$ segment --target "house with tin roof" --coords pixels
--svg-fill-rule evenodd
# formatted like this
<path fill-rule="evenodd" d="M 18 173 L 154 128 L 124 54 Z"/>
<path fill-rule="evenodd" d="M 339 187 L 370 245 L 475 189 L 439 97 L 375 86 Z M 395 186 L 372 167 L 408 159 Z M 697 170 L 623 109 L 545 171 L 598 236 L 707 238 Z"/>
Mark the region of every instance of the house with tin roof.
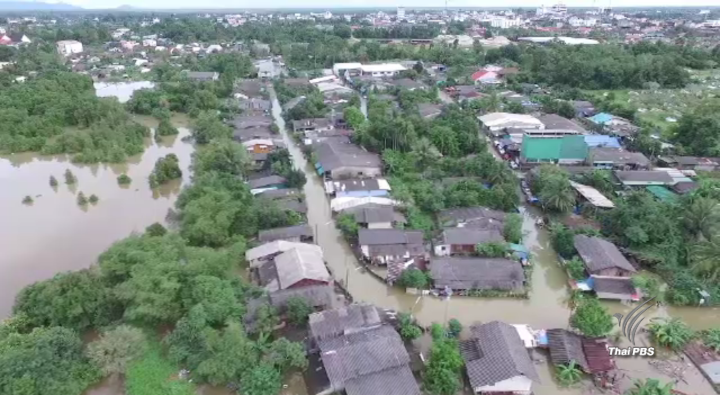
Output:
<path fill-rule="evenodd" d="M 547 163 L 554 163 L 570 165 L 584 163 L 588 154 L 588 147 L 582 135 L 566 135 L 558 137 L 532 137 L 526 134 L 522 141 L 520 156 L 522 164 Z"/>
<path fill-rule="evenodd" d="M 434 252 L 436 256 L 441 256 L 470 254 L 474 253 L 478 244 L 493 243 L 500 243 L 505 241 L 501 231 L 496 228 L 492 228 L 484 229 L 468 227 L 456 227 L 454 228 L 448 228 L 444 229 L 440 237 L 434 244 Z"/>
<path fill-rule="evenodd" d="M 358 233 L 358 243 L 363 256 L 372 263 L 386 265 L 395 262 L 405 262 L 413 258 L 423 258 L 426 256 L 423 232 L 419 231 L 395 229 L 379 229 L 360 229 Z"/>
<path fill-rule="evenodd" d="M 603 276 L 628 277 L 638 272 L 614 244 L 601 238 L 582 235 L 574 235 L 574 245 L 589 274 Z"/>
<path fill-rule="evenodd" d="M 519 262 L 502 258 L 441 257 L 440 257 L 431 259 L 430 266 L 430 274 L 435 288 L 441 290 L 449 288 L 454 291 L 465 292 L 475 290 L 497 290 L 521 292 L 524 290 L 525 276 L 522 266 Z"/>

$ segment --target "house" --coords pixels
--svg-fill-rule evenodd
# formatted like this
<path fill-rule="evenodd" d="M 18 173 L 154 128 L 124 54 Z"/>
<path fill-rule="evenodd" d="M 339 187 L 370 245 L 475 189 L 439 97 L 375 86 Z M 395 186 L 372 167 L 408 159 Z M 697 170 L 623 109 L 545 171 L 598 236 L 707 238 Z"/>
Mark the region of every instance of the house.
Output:
<path fill-rule="evenodd" d="M 589 122 L 597 126 L 602 126 L 603 131 L 624 138 L 635 134 L 640 128 L 632 124 L 632 122 L 624 118 L 605 113 L 600 113 L 585 119 Z"/>
<path fill-rule="evenodd" d="M 634 286 L 631 278 L 610 276 L 602 276 L 592 275 L 588 281 L 588 285 L 596 292 L 598 299 L 606 299 L 626 301 L 636 301 L 640 298 L 638 289 Z"/>
<path fill-rule="evenodd" d="M 470 78 L 476 85 L 483 84 L 492 84 L 490 85 L 500 84 L 502 81 L 498 73 L 498 72 L 486 70 L 480 70 L 473 73 Z"/>
<path fill-rule="evenodd" d="M 318 342 L 328 339 L 341 337 L 349 334 L 362 332 L 378 328 L 384 324 L 381 317 L 380 313 L 376 307 L 368 304 L 351 304 L 351 305 L 332 310 L 328 310 L 311 314 L 308 318 L 308 324 L 311 341 Z"/>
<path fill-rule="evenodd" d="M 326 181 L 326 192 L 337 197 L 368 197 L 373 196 L 377 197 L 388 196 L 391 188 L 387 180 L 379 178 L 381 179 L 351 179 Z"/>
<path fill-rule="evenodd" d="M 261 192 L 256 196 L 271 200 L 275 200 L 295 197 L 296 198 L 302 196 L 302 191 L 296 188 L 285 188 L 281 189 L 269 189 Z"/>
<path fill-rule="evenodd" d="M 344 142 L 332 139 L 329 139 L 315 146 L 315 152 L 317 159 L 316 167 L 318 174 L 328 176 L 333 179 L 354 178 L 374 178 L 382 175 L 382 164 L 378 155 L 373 153 L 368 152 L 354 144 L 348 142 Z"/>
<path fill-rule="evenodd" d="M 248 97 L 257 97 L 261 96 L 265 92 L 265 88 L 264 84 L 260 81 L 256 79 L 244 79 L 237 82 L 234 90 L 236 95 L 242 95 Z"/>
<path fill-rule="evenodd" d="M 607 169 L 634 170 L 646 169 L 650 167 L 650 160 L 639 152 L 631 152 L 621 148 L 599 147 L 589 148 L 587 164 L 596 168 Z"/>
<path fill-rule="evenodd" d="M 269 128 L 274 122 L 272 118 L 268 116 L 264 115 L 254 115 L 250 116 L 244 115 L 234 117 L 229 123 L 232 127 L 237 130 L 241 130 L 255 128 Z"/>
<path fill-rule="evenodd" d="M 266 305 L 273 306 L 282 314 L 286 313 L 286 309 L 289 301 L 298 298 L 303 300 L 316 311 L 321 311 L 327 309 L 331 309 L 335 307 L 336 296 L 334 292 L 334 288 L 332 284 L 325 284 L 323 285 L 314 285 L 297 288 L 290 288 L 281 290 L 269 291 L 257 298 L 249 299 L 247 304 L 246 311 L 243 317 L 243 323 L 246 329 L 250 332 L 256 332 L 258 315 L 257 314 L 261 306 Z"/>
<path fill-rule="evenodd" d="M 294 226 L 277 228 L 260 231 L 258 235 L 258 240 L 263 243 L 266 243 L 278 240 L 282 240 L 296 242 L 312 242 L 314 238 L 313 231 L 310 226 L 304 224 Z"/>
<path fill-rule="evenodd" d="M 248 99 L 243 99 L 239 100 L 238 107 L 247 113 L 270 113 L 272 105 L 270 101 L 258 98 L 250 98 Z"/>
<path fill-rule="evenodd" d="M 264 60 L 259 60 L 253 63 L 256 69 L 258 77 L 265 79 L 266 78 L 275 78 L 281 76 L 282 72 L 282 68 L 272 59 L 262 59 Z"/>
<path fill-rule="evenodd" d="M 470 328 L 472 336 L 470 340 L 460 341 L 460 351 L 465 363 L 466 371 L 474 394 L 521 395 L 532 395 L 532 382 L 540 382 L 539 377 L 522 340 L 516 329 L 511 325 L 502 322 L 495 321 L 484 324 L 474 325 Z"/>
<path fill-rule="evenodd" d="M 200 82 L 204 82 L 215 81 L 219 79 L 219 73 L 215 72 L 187 72 L 186 74 L 188 79 Z"/>
<path fill-rule="evenodd" d="M 465 207 L 461 208 L 455 208 L 443 210 L 438 214 L 438 218 L 441 225 L 445 227 L 453 227 L 451 226 L 463 227 L 467 226 L 471 228 L 473 223 L 477 224 L 480 223 L 494 222 L 502 224 L 505 221 L 506 213 L 499 211 L 490 209 L 483 207 Z"/>
<path fill-rule="evenodd" d="M 276 256 L 287 251 L 294 249 L 303 249 L 310 250 L 322 253 L 321 247 L 317 245 L 297 242 L 293 242 L 282 240 L 277 240 L 275 241 L 269 242 L 250 249 L 246 251 L 245 256 L 250 268 L 256 268 L 271 260 Z"/>
<path fill-rule="evenodd" d="M 395 212 L 392 206 L 386 206 L 374 204 L 366 204 L 360 206 L 349 208 L 341 212 L 344 214 L 351 214 L 359 225 L 365 228 L 372 229 L 392 229 L 394 224 L 405 223 L 406 219 L 401 213 Z"/>
<path fill-rule="evenodd" d="M 261 285 L 270 292 L 280 290 L 310 286 L 325 285 L 331 284 L 332 280 L 324 261 L 322 251 L 302 248 L 294 248 L 277 255 L 272 261 L 269 261 L 258 267 L 258 275 Z"/>
<path fill-rule="evenodd" d="M 671 187 L 673 191 L 681 195 L 685 195 L 691 192 L 697 188 L 698 186 L 697 182 L 691 181 L 681 181 L 683 182 L 678 182 L 674 185 Z"/>
<path fill-rule="evenodd" d="M 362 65 L 361 63 L 335 63 L 332 68 L 334 76 L 340 77 L 344 77 L 346 72 L 348 73 L 348 76 L 354 76 L 358 75 L 362 73 L 361 69 Z"/>
<path fill-rule="evenodd" d="M 587 272 L 591 275 L 625 277 L 629 277 L 636 272 L 636 270 L 613 243 L 598 237 L 592 237 L 584 235 L 574 235 L 574 246 L 585 265 Z"/>
<path fill-rule="evenodd" d="M 74 54 L 83 53 L 83 45 L 81 42 L 74 40 L 61 40 L 56 43 L 56 48 L 59 55 L 65 56 L 69 56 Z"/>
<path fill-rule="evenodd" d="M 430 119 L 434 118 L 438 116 L 442 113 L 442 106 L 440 105 L 429 103 L 419 103 L 418 106 L 418 110 L 422 118 L 426 119 Z"/>
<path fill-rule="evenodd" d="M 254 179 L 247 182 L 248 185 L 252 190 L 264 188 L 264 189 L 277 188 L 283 188 L 287 181 L 285 178 L 277 175 L 271 175 L 271 176 Z"/>
<path fill-rule="evenodd" d="M 434 245 L 434 253 L 438 256 L 445 256 L 459 254 L 471 254 L 475 252 L 477 244 L 481 244 L 493 242 L 499 243 L 504 242 L 504 238 L 501 232 L 495 229 L 475 229 L 467 227 L 457 227 L 455 228 L 447 228 L 443 230 L 441 237 Z"/>
<path fill-rule="evenodd" d="M 668 173 L 667 171 L 614 171 L 616 178 L 625 186 L 639 186 L 662 185 L 674 185 L 675 181 Z"/>
<path fill-rule="evenodd" d="M 304 133 L 309 132 L 320 132 L 333 129 L 333 125 L 330 119 L 324 118 L 313 118 L 309 119 L 293 120 L 292 122 L 293 132 L 300 132 Z"/>
<path fill-rule="evenodd" d="M 501 258 L 477 258 L 455 257 L 441 257 L 431 259 L 430 266 L 430 276 L 433 280 L 435 289 L 449 289 L 456 291 L 489 290 L 523 291 L 525 276 L 522 266 L 519 262 Z"/>
<path fill-rule="evenodd" d="M 28 38 L 25 34 L 21 33 L 11 33 L 0 36 L 0 43 L 3 45 L 7 45 L 11 44 L 15 45 L 32 43 L 32 40 Z"/>
<path fill-rule="evenodd" d="M 567 365 L 574 361 L 577 366 L 586 373 L 593 375 L 610 371 L 615 369 L 615 364 L 607 349 L 608 345 L 606 338 L 589 338 L 560 328 L 546 329 L 547 341 L 547 345 L 550 352 L 550 359 L 553 365 Z"/>
<path fill-rule="evenodd" d="M 539 121 L 543 123 L 545 130 L 552 130 L 567 131 L 567 134 L 583 134 L 588 133 L 583 127 L 568 119 L 563 117 L 556 114 L 545 114 L 547 115 L 542 115 L 537 118 Z"/>
<path fill-rule="evenodd" d="M 614 148 L 621 148 L 621 145 L 619 141 L 616 137 L 605 135 L 591 134 L 593 135 L 583 135 L 585 141 L 589 148 L 601 147 Z"/>
<path fill-rule="evenodd" d="M 567 135 L 559 137 L 550 138 L 546 137 L 533 137 L 525 134 L 522 141 L 520 156 L 521 162 L 526 163 L 540 163 L 547 162 L 572 165 L 582 163 L 586 160 L 588 152 L 588 148 L 582 135 Z"/>
<path fill-rule="evenodd" d="M 658 162 L 661 166 L 672 167 L 680 170 L 713 171 L 717 170 L 720 166 L 720 158 L 710 158 L 686 156 L 662 156 L 658 158 Z"/>
<path fill-rule="evenodd" d="M 305 201 L 301 199 L 281 199 L 277 201 L 277 205 L 282 209 L 287 211 L 291 211 L 295 212 L 304 216 L 307 214 L 308 209 L 307 205 Z"/>
<path fill-rule="evenodd" d="M 580 118 L 583 117 L 590 117 L 595 115 L 595 110 L 594 106 L 591 102 L 587 101 L 580 101 L 576 100 L 570 102 L 574 109 L 575 109 L 576 117 Z"/>
<path fill-rule="evenodd" d="M 496 112 L 483 115 L 478 117 L 485 130 L 496 136 L 501 135 L 501 132 L 508 128 L 531 129 L 544 129 L 545 127 L 543 123 L 538 119 L 530 115 L 524 114 L 517 114 Z"/>
<path fill-rule="evenodd" d="M 358 233 L 358 243 L 363 256 L 372 263 L 384 265 L 392 262 L 399 261 L 405 262 L 414 257 L 423 257 L 426 255 L 422 231 L 418 231 L 394 229 L 360 229 Z"/>

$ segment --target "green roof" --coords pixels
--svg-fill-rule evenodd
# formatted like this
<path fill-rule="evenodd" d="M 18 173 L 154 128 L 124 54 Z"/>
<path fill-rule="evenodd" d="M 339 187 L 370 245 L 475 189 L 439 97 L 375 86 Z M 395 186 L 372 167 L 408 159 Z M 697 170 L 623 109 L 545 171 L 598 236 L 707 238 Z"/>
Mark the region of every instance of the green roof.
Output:
<path fill-rule="evenodd" d="M 534 161 L 550 160 L 573 159 L 584 160 L 587 156 L 588 152 L 588 148 L 583 135 L 575 135 L 563 136 L 560 138 L 538 137 L 532 137 L 527 135 L 523 137 L 521 152 L 522 158 Z"/>
<path fill-rule="evenodd" d="M 665 202 L 672 202 L 676 200 L 677 196 L 674 192 L 663 186 L 647 186 L 646 189 L 658 199 Z"/>

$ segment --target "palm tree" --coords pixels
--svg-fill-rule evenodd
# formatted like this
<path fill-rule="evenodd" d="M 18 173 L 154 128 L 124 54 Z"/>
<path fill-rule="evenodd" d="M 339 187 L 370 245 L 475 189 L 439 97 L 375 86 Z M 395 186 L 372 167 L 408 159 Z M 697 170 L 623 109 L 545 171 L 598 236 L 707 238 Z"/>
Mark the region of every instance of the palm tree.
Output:
<path fill-rule="evenodd" d="M 712 239 L 699 242 L 692 247 L 690 256 L 692 263 L 692 270 L 697 273 L 704 275 L 708 280 L 715 281 L 720 279 L 720 236 L 717 236 Z"/>
<path fill-rule="evenodd" d="M 677 318 L 653 318 L 649 324 L 648 329 L 652 335 L 655 341 L 659 344 L 675 350 L 679 350 L 693 338 L 694 334 L 687 324 Z"/>
<path fill-rule="evenodd" d="M 573 360 L 568 364 L 560 365 L 556 366 L 556 374 L 558 380 L 562 386 L 569 386 L 578 382 L 581 380 L 583 373 L 578 367 L 576 362 Z"/>
<path fill-rule="evenodd" d="M 625 395 L 672 395 L 673 391 L 672 384 L 668 383 L 664 385 L 661 385 L 660 381 L 656 379 L 647 379 L 644 381 L 636 381 L 633 387 L 628 390 Z"/>
<path fill-rule="evenodd" d="M 568 212 L 572 210 L 575 204 L 575 192 L 567 179 L 559 177 L 549 177 L 541 187 L 539 195 L 540 201 L 543 206 L 543 208 L 561 212 Z"/>
<path fill-rule="evenodd" d="M 720 207 L 715 200 L 701 197 L 692 201 L 689 206 L 685 209 L 681 218 L 684 225 L 690 233 L 697 237 L 704 236 L 705 240 L 710 240 L 713 234 L 713 230 L 716 229 L 718 223 L 720 223 Z"/>
<path fill-rule="evenodd" d="M 413 146 L 412 150 L 414 155 L 417 159 L 417 163 L 421 170 L 425 169 L 438 158 L 442 156 L 435 146 L 426 138 L 423 137 L 416 142 Z"/>

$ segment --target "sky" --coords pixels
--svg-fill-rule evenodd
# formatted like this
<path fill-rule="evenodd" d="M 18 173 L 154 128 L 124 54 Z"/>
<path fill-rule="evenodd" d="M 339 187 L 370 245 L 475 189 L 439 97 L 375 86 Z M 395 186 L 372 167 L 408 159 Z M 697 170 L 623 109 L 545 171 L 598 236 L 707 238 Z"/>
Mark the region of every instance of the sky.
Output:
<path fill-rule="evenodd" d="M 108 8 L 126 5 L 144 8 L 169 8 L 173 9 L 192 8 L 230 8 L 234 9 L 255 8 L 327 8 L 334 9 L 344 7 L 366 8 L 379 7 L 396 7 L 400 6 L 409 9 L 416 7 L 445 7 L 445 0 L 316 0 L 265 0 L 260 2 L 245 0 L 205 0 L 201 2 L 194 0 L 52 0 L 47 2 L 63 2 L 87 8 Z M 719 0 L 616 0 L 566 0 L 565 4 L 569 7 L 581 7 L 606 6 L 611 5 L 616 7 L 691 6 L 720 6 Z M 538 7 L 542 5 L 551 6 L 556 1 L 530 0 L 507 0 L 500 3 L 496 2 L 486 2 L 475 0 L 448 0 L 448 7 L 516 7 Z"/>

